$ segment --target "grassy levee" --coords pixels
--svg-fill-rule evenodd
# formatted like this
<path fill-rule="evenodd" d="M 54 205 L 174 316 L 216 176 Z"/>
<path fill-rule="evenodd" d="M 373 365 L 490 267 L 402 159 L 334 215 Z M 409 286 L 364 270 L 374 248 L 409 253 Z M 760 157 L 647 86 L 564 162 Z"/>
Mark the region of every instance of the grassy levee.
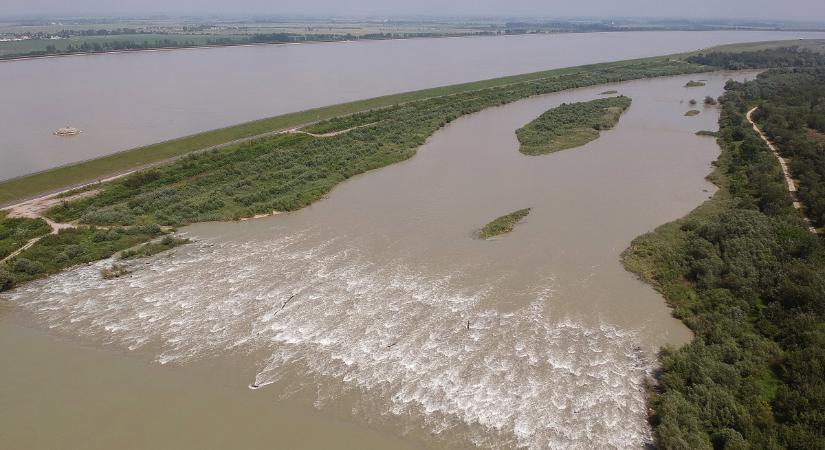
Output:
<path fill-rule="evenodd" d="M 121 173 L 174 159 L 188 153 L 228 144 L 240 140 L 350 114 L 409 102 L 532 81 L 558 76 L 642 62 L 666 61 L 684 55 L 674 55 L 572 67 L 498 78 L 384 96 L 301 111 L 244 123 L 149 145 L 0 182 L 0 207 L 16 202 L 62 189 L 92 182 Z"/>

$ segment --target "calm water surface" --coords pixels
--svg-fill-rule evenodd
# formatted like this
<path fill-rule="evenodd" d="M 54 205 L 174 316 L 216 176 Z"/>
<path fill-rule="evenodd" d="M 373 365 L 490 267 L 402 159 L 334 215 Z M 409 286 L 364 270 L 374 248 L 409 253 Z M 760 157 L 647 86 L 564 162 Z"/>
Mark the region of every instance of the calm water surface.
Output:
<path fill-rule="evenodd" d="M 338 186 L 328 198 L 296 213 L 240 223 L 199 224 L 182 230 L 197 242 L 133 265 L 131 276 L 103 281 L 98 271 L 110 261 L 81 267 L 4 295 L 5 317 L 0 326 L 0 402 L 0 446 L 10 448 L 265 448 L 411 448 L 418 447 L 641 448 L 650 438 L 642 385 L 661 345 L 686 343 L 691 333 L 672 316 L 659 295 L 622 269 L 618 256 L 635 236 L 687 213 L 716 190 L 704 178 L 719 151 L 714 140 L 693 135 L 699 129 L 715 129 L 719 111 L 707 107 L 697 117 L 684 117 L 688 99 L 719 95 L 727 78 L 754 77 L 753 73 L 703 75 L 706 87 L 684 89 L 689 77 L 634 81 L 611 86 L 634 100 L 617 127 L 587 146 L 537 158 L 519 154 L 513 131 L 559 103 L 594 99 L 605 86 L 545 95 L 463 117 L 436 133 L 411 160 L 359 176 Z M 489 241 L 476 240 L 472 233 L 492 218 L 523 207 L 533 207 L 532 215 L 511 234 Z"/>
<path fill-rule="evenodd" d="M 687 51 L 726 43 L 825 36 L 821 33 L 739 32 L 631 32 L 360 42 L 301 45 L 262 46 L 77 56 L 0 63 L 0 180 L 215 128 L 289 112 L 392 93 L 555 68 Z M 52 136 L 54 130 L 69 125 L 83 130 L 83 134 L 70 138 Z"/>

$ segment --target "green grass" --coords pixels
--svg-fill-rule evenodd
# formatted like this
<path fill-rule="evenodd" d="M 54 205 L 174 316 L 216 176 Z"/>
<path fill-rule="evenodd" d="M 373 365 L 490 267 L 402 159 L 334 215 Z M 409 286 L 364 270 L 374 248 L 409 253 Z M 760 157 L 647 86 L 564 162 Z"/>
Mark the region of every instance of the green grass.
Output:
<path fill-rule="evenodd" d="M 549 110 L 533 121 L 516 131 L 520 146 L 521 153 L 528 155 L 542 155 L 581 146 L 596 139 L 600 136 L 600 130 L 610 129 L 616 124 L 623 113 L 631 104 L 631 99 L 623 96 L 570 104 L 565 104 Z"/>
<path fill-rule="evenodd" d="M 683 115 L 689 117 L 695 116 L 700 114 L 700 111 L 698 110 L 689 110 Z"/>
<path fill-rule="evenodd" d="M 13 179 L 0 182 L 0 205 L 6 205 L 25 199 L 57 190 L 95 181 L 113 175 L 149 165 L 156 164 L 196 151 L 250 137 L 378 108 L 449 95 L 454 95 L 550 78 L 635 65 L 649 65 L 647 76 L 671 75 L 676 73 L 665 67 L 682 64 L 689 73 L 693 66 L 681 61 L 673 62 L 674 56 L 663 56 L 544 71 L 391 95 L 296 112 L 227 127 L 133 149 L 87 161 L 60 167 Z"/>
<path fill-rule="evenodd" d="M 705 82 L 691 80 L 686 83 L 685 87 L 688 88 L 705 86 L 706 84 Z"/>
<path fill-rule="evenodd" d="M 532 208 L 525 208 L 497 218 L 484 226 L 479 233 L 479 238 L 484 239 L 488 239 L 503 234 L 512 232 L 515 225 L 524 219 L 530 212 Z"/>

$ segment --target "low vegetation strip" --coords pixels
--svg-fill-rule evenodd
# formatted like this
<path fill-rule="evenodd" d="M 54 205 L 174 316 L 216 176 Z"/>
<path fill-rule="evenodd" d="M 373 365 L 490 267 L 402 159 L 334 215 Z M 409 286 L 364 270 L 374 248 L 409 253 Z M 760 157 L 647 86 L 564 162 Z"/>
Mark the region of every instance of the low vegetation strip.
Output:
<path fill-rule="evenodd" d="M 794 92 L 788 85 L 805 85 L 810 76 L 799 70 L 773 70 L 748 83 L 729 82 L 722 103 L 718 140 L 722 151 L 711 179 L 721 188 L 713 198 L 681 220 L 659 227 L 653 232 L 637 238 L 623 256 L 625 266 L 662 292 L 678 316 L 693 330 L 696 339 L 680 349 L 665 349 L 660 356 L 661 371 L 651 399 L 657 447 L 665 449 L 825 448 L 825 387 L 822 370 L 825 365 L 825 247 L 822 240 L 807 231 L 806 225 L 791 204 L 782 172 L 770 150 L 744 119 L 747 111 L 760 101 L 756 96 L 767 93 L 778 98 Z M 792 60 L 796 52 L 770 51 L 759 54 L 727 55 L 716 62 L 724 66 L 751 67 Z M 783 89 L 765 88 L 775 82 Z"/>
<path fill-rule="evenodd" d="M 521 153 L 528 155 L 541 155 L 581 146 L 598 138 L 601 130 L 611 129 L 616 124 L 623 113 L 631 104 L 631 99 L 624 96 L 619 96 L 579 103 L 565 104 L 549 110 L 533 121 L 516 131 Z"/>
<path fill-rule="evenodd" d="M 479 233 L 479 238 L 484 239 L 488 239 L 503 234 L 512 232 L 515 225 L 524 219 L 530 212 L 532 208 L 525 208 L 513 212 L 504 216 L 498 217 L 483 227 Z"/>

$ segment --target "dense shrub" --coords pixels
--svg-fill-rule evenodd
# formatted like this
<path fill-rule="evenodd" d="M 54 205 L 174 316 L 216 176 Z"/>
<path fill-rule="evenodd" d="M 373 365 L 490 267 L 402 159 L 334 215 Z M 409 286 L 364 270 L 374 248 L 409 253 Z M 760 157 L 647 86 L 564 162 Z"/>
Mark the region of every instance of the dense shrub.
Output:
<path fill-rule="evenodd" d="M 770 448 L 825 449 L 825 250 L 820 238 L 809 233 L 797 211 L 793 209 L 778 163 L 744 118 L 745 112 L 760 102 L 807 105 L 796 112 L 810 111 L 819 101 L 813 90 L 796 91 L 799 86 L 811 86 L 818 70 L 773 70 L 748 83 L 729 82 L 723 97 L 719 137 L 722 153 L 712 178 L 721 188 L 714 198 L 682 220 L 660 227 L 656 232 L 637 238 L 624 256 L 627 266 L 657 286 L 697 337 L 682 349 L 662 351 L 658 394 L 653 397 L 655 431 L 660 448 L 715 448 L 719 449 Z M 803 121 L 804 113 L 793 119 L 767 106 L 765 114 L 777 123 Z"/>

